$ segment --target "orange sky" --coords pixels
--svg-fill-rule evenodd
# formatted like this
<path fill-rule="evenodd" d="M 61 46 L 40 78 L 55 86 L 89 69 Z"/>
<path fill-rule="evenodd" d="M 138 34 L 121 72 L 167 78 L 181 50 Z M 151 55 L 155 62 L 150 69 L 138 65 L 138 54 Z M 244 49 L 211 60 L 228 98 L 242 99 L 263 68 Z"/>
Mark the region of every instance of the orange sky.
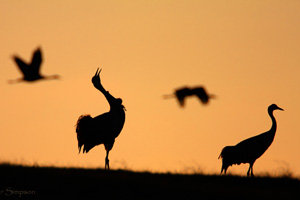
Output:
<path fill-rule="evenodd" d="M 125 125 L 110 154 L 111 168 L 128 168 L 134 170 L 170 171 L 188 172 L 200 170 L 206 173 L 219 173 L 222 161 L 217 159 L 223 147 L 229 145 L 234 145 L 242 140 L 269 130 L 272 122 L 267 114 L 267 107 L 274 102 L 286 111 L 274 111 L 278 126 L 274 142 L 264 155 L 255 162 L 254 173 L 269 173 L 274 174 L 289 170 L 295 175 L 300 175 L 300 137 L 298 123 L 300 108 L 300 61 L 299 57 L 300 47 L 300 1 L 267 0 L 206 1 L 161 0 L 147 1 L 134 0 L 122 1 L 101 1 L 97 0 L 79 1 L 0 0 L 0 66 L 1 109 L 0 122 L 1 129 L 0 140 L 0 160 L 28 164 L 67 166 L 104 167 L 105 150 L 103 146 L 96 147 L 86 155 L 78 154 L 77 143 L 74 125 L 81 114 L 90 114 L 94 116 L 108 111 L 109 106 L 102 94 L 93 87 L 91 80 L 98 66 L 102 68 L 101 76 L 104 87 L 116 97 L 121 97 L 127 110 Z M 38 46 L 42 47 L 44 61 L 41 70 L 44 75 L 59 74 L 63 77 L 58 81 L 42 81 L 31 84 L 23 83 L 12 85 L 7 84 L 7 80 L 17 78 L 21 76 L 11 58 L 15 53 L 26 60 L 31 60 L 32 51 Z M 161 97 L 184 85 L 203 85 L 212 93 L 219 97 L 205 108 L 194 98 L 188 99 L 186 107 L 182 109 L 175 100 L 165 100 Z M 245 175 L 249 165 L 242 165 L 229 168 L 228 172 Z"/>

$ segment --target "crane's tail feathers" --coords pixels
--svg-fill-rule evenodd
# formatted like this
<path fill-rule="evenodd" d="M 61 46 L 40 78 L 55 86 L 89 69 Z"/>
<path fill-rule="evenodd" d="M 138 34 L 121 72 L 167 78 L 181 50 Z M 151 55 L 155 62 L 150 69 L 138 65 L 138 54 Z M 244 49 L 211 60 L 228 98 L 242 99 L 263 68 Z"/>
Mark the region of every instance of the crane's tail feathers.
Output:
<path fill-rule="evenodd" d="M 226 147 L 224 147 L 221 152 L 218 158 L 218 159 L 223 158 L 224 154 L 224 152 L 226 149 Z"/>
<path fill-rule="evenodd" d="M 76 125 L 76 129 L 78 144 L 79 154 L 81 150 L 81 148 L 85 143 L 85 136 L 89 129 L 90 125 L 91 122 L 93 118 L 89 115 L 81 115 L 78 119 Z M 84 150 L 83 151 L 84 153 Z"/>

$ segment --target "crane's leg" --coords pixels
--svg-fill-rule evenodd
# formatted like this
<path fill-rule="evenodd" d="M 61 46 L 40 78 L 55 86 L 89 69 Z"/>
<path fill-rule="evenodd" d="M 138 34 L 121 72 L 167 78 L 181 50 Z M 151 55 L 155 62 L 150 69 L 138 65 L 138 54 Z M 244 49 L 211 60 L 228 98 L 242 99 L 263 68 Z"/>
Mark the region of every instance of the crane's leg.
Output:
<path fill-rule="evenodd" d="M 254 176 L 253 171 L 253 164 L 255 163 L 249 163 L 249 168 L 247 174 L 248 178 L 250 174 L 250 170 L 251 172 L 251 176 L 253 177 Z"/>
<path fill-rule="evenodd" d="M 105 169 L 109 170 L 109 161 L 108 157 L 109 153 L 109 150 L 106 151 L 105 165 Z"/>
<path fill-rule="evenodd" d="M 224 170 L 224 172 L 225 176 L 228 168 L 228 167 L 226 164 L 225 166 L 223 162 L 221 170 L 221 175 Z"/>
<path fill-rule="evenodd" d="M 221 172 L 220 174 L 222 174 L 223 170 L 225 175 L 226 175 L 227 168 L 224 168 L 222 165 Z"/>
<path fill-rule="evenodd" d="M 247 172 L 247 176 L 249 177 L 250 170 L 251 168 L 251 164 L 249 164 L 249 168 Z"/>
<path fill-rule="evenodd" d="M 251 176 L 254 177 L 253 170 L 253 166 L 254 162 L 251 166 Z"/>
<path fill-rule="evenodd" d="M 224 174 L 226 174 L 228 168 L 225 168 L 224 170 Z"/>

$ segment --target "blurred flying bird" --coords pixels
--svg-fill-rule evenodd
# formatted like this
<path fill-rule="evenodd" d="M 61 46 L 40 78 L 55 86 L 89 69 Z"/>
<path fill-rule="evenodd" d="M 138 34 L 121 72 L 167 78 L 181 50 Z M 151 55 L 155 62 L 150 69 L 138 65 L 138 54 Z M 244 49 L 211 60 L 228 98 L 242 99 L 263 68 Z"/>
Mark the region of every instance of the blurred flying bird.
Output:
<path fill-rule="evenodd" d="M 208 94 L 204 88 L 205 87 L 196 87 L 192 88 L 186 87 L 181 87 L 183 88 L 176 89 L 174 93 L 173 94 L 165 95 L 164 96 L 165 99 L 176 97 L 181 107 L 184 107 L 186 97 L 191 96 L 197 96 L 202 103 L 206 105 L 207 104 L 208 104 L 210 99 L 213 98 L 217 97 L 216 96 L 212 94 Z"/>
<path fill-rule="evenodd" d="M 39 73 L 41 72 L 39 72 L 42 61 L 42 55 L 41 50 L 39 47 L 38 49 L 34 51 L 32 58 L 31 63 L 28 64 L 26 63 L 20 58 L 16 56 L 13 56 L 13 58 L 17 65 L 23 75 L 23 78 L 21 78 L 14 80 L 9 80 L 9 83 L 14 83 L 23 81 L 32 82 L 42 79 L 58 79 L 59 77 L 59 75 L 44 76 Z"/>
<path fill-rule="evenodd" d="M 272 121 L 272 125 L 270 130 L 266 132 L 256 136 L 247 139 L 242 141 L 234 146 L 228 146 L 224 147 L 220 154 L 219 158 L 222 158 L 222 162 L 221 175 L 224 170 L 225 175 L 228 167 L 234 164 L 249 163 L 249 168 L 247 174 L 249 176 L 251 170 L 251 176 L 253 176 L 253 167 L 255 160 L 262 156 L 272 143 L 277 129 L 277 124 L 273 112 L 275 110 L 284 110 L 276 105 L 277 104 L 273 104 L 268 107 L 268 113 Z"/>
<path fill-rule="evenodd" d="M 110 111 L 100 115 L 93 118 L 89 115 L 84 115 L 80 116 L 78 120 L 76 125 L 76 129 L 78 144 L 79 154 L 83 145 L 83 153 L 87 153 L 94 147 L 103 143 L 106 151 L 105 165 L 105 169 L 109 169 L 109 161 L 108 157 L 109 153 L 113 146 L 116 138 L 120 133 L 124 125 L 125 119 L 125 113 L 126 109 L 122 104 L 122 99 L 113 97 L 109 92 L 104 89 L 101 83 L 100 79 L 100 75 L 101 69 L 98 73 L 99 67 L 92 79 L 93 86 L 100 91 L 106 98 L 110 106 Z"/>

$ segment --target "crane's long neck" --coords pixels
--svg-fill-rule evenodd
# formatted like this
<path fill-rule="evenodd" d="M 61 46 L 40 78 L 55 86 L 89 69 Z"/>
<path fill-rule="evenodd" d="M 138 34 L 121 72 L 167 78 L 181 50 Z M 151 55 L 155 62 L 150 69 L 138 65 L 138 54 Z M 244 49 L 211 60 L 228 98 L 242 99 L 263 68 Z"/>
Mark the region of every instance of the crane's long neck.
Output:
<path fill-rule="evenodd" d="M 276 120 L 273 114 L 273 110 L 268 110 L 268 113 L 272 121 L 272 125 L 270 131 L 269 129 L 270 136 L 271 134 L 274 139 L 274 137 L 277 129 L 277 125 Z"/>

